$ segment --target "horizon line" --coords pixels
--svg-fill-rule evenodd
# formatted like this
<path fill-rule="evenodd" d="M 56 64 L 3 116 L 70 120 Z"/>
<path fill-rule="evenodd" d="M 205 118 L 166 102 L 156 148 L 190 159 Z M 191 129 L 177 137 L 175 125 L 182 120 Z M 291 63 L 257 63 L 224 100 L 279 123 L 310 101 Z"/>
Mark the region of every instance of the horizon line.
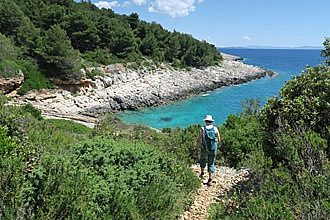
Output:
<path fill-rule="evenodd" d="M 247 46 L 219 46 L 216 48 L 234 48 L 251 49 L 324 49 L 324 48 L 323 44 L 322 46 L 260 46 L 251 45 Z"/>

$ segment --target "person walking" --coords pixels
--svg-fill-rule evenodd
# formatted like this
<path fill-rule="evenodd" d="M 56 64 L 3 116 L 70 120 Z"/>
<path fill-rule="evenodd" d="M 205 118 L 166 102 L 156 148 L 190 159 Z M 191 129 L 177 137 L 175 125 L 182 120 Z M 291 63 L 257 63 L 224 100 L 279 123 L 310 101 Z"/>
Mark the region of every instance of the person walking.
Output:
<path fill-rule="evenodd" d="M 202 179 L 204 175 L 204 170 L 207 164 L 208 169 L 209 177 L 207 184 L 207 185 L 211 186 L 212 182 L 213 175 L 215 171 L 215 165 L 214 165 L 216 153 L 217 151 L 218 145 L 221 141 L 219 131 L 217 127 L 213 125 L 214 120 L 212 116 L 213 115 L 208 115 L 204 118 L 205 124 L 206 125 L 201 127 L 198 140 L 201 147 L 200 164 L 201 171 L 200 176 Z"/>

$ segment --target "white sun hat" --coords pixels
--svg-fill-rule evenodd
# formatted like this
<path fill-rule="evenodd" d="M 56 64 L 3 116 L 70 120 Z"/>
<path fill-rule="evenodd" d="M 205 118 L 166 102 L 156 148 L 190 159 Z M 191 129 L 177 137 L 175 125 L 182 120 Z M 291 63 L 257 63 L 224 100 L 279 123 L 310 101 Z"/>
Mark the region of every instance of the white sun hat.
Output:
<path fill-rule="evenodd" d="M 206 115 L 205 119 L 203 120 L 205 121 L 209 121 L 213 122 L 214 120 L 212 116 L 213 115 Z"/>

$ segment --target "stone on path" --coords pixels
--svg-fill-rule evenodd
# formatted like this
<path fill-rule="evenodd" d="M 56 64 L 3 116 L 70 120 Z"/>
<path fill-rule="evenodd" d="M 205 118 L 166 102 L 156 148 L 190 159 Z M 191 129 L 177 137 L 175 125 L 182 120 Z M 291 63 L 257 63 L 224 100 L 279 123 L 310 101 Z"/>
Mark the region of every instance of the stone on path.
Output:
<path fill-rule="evenodd" d="M 248 174 L 248 170 L 240 170 L 238 171 L 232 168 L 221 166 L 216 167 L 216 171 L 214 175 L 211 187 L 206 184 L 208 179 L 208 173 L 205 173 L 202 181 L 201 186 L 198 190 L 194 203 L 180 216 L 179 220 L 204 220 L 208 218 L 208 213 L 210 205 L 216 203 L 219 199 L 219 197 L 223 195 L 231 189 L 240 182 L 247 179 Z M 194 172 L 198 177 L 200 173 L 200 169 L 199 165 L 193 165 L 192 168 Z"/>

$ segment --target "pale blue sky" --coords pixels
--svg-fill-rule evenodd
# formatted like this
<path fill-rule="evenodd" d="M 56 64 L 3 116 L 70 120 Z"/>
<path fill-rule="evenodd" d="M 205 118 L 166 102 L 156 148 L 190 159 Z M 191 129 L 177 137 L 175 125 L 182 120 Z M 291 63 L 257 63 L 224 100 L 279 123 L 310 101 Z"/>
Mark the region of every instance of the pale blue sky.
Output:
<path fill-rule="evenodd" d="M 170 31 L 176 30 L 190 34 L 199 39 L 204 39 L 218 47 L 233 46 L 247 46 L 251 45 L 260 46 L 290 47 L 301 46 L 321 46 L 326 36 L 330 36 L 330 0 L 115 0 L 92 0 L 99 7 L 110 7 L 116 12 L 120 14 L 128 14 L 135 12 L 139 14 L 142 20 L 157 22 Z"/>

